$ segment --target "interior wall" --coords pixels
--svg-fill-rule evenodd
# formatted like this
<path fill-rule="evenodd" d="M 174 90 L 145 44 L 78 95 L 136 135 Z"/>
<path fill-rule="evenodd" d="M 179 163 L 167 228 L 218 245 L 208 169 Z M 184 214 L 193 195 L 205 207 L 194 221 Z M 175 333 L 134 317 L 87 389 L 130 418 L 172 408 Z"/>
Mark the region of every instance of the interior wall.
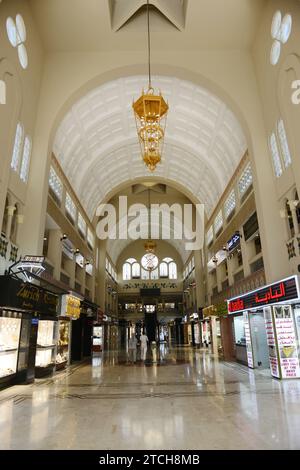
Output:
<path fill-rule="evenodd" d="M 29 182 L 26 186 L 15 172 L 11 171 L 10 165 L 17 123 L 22 122 L 26 134 L 33 138 L 37 115 L 37 110 L 43 66 L 43 51 L 40 39 L 27 1 L 19 0 L 3 0 L 0 9 L 0 78 L 6 82 L 7 88 L 7 99 L 6 104 L 0 104 L 0 146 L 1 150 L 0 159 L 1 176 L 0 181 L 0 221 L 2 222 L 5 206 L 6 193 L 9 189 L 15 203 L 20 203 L 20 215 L 24 215 L 24 207 L 27 201 L 27 193 L 28 187 L 31 183 L 29 173 Z M 6 21 L 8 17 L 15 18 L 18 13 L 22 15 L 26 26 L 27 34 L 26 45 L 29 61 L 28 69 L 24 70 L 19 63 L 17 49 L 12 47 L 8 39 L 6 31 Z M 23 251 L 24 245 L 24 238 L 22 234 L 22 226 L 20 226 L 18 240 L 20 244 L 20 250 Z M 41 190 L 44 194 L 46 188 L 37 188 L 37 196 Z"/>
<path fill-rule="evenodd" d="M 268 172 L 271 176 L 271 181 L 275 191 L 268 195 L 268 190 L 256 200 L 260 209 L 262 198 L 271 197 L 271 202 L 276 210 L 276 218 L 271 226 L 263 225 L 263 231 L 270 233 L 279 233 L 282 239 L 280 251 L 283 255 L 280 272 L 282 277 L 298 273 L 298 263 L 289 263 L 286 245 L 288 238 L 286 227 L 287 222 L 280 214 L 285 199 L 293 199 L 292 189 L 296 188 L 300 194 L 300 136 L 299 132 L 300 112 L 300 105 L 292 104 L 292 81 L 300 79 L 300 52 L 299 48 L 300 40 L 300 3 L 296 0 L 269 0 L 259 29 L 253 51 L 254 60 L 266 129 L 266 142 L 272 132 L 276 132 L 276 127 L 279 117 L 283 119 L 285 126 L 292 158 L 292 164 L 283 174 L 280 178 L 276 178 L 273 169 L 271 155 L 269 148 L 267 157 L 269 164 Z M 273 16 L 277 10 L 281 10 L 282 16 L 288 13 L 292 15 L 293 22 L 292 33 L 287 43 L 282 46 L 279 63 L 274 67 L 270 62 L 270 54 L 273 41 L 271 34 L 271 27 Z M 271 276 L 268 280 L 275 280 Z M 274 250 L 276 257 L 278 252 Z"/>

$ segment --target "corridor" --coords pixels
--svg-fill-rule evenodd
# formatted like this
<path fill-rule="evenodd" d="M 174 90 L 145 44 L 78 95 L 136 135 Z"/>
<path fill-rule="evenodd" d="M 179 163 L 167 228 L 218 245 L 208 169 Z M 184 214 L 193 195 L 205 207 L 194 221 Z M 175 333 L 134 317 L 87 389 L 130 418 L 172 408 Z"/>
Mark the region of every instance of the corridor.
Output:
<path fill-rule="evenodd" d="M 125 354 L 111 353 L 94 357 L 92 363 L 85 362 L 55 376 L 51 379 L 37 380 L 34 385 L 12 387 L 0 393 L 0 449 L 102 449 L 106 450 L 159 449 L 300 449 L 300 414 L 299 410 L 300 380 L 280 382 L 261 371 L 254 371 L 234 363 L 221 362 L 205 350 L 183 348 L 162 351 L 160 365 L 145 364 L 128 365 Z"/>

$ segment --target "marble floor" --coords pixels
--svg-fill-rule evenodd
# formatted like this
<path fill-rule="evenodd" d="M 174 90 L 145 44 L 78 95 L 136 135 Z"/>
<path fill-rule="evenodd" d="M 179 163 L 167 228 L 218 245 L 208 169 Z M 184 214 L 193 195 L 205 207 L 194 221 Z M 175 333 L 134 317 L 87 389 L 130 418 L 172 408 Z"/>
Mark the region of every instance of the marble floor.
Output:
<path fill-rule="evenodd" d="M 250 370 L 234 363 L 221 362 L 206 350 L 180 349 L 169 350 L 165 348 L 161 351 L 160 365 L 138 363 L 134 365 L 127 364 L 124 354 L 112 353 L 95 357 L 91 363 L 82 363 L 49 379 L 36 381 L 34 385 L 13 387 L 0 392 L 0 449 L 96 449 L 100 450 L 165 449 L 300 449 L 300 380 L 279 382 L 263 372 Z"/>

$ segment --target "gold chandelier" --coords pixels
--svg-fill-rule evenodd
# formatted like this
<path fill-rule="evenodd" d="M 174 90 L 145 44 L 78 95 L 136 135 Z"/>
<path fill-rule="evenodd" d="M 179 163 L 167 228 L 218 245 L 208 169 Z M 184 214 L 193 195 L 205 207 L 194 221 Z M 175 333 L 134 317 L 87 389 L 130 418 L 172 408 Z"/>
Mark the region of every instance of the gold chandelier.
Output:
<path fill-rule="evenodd" d="M 166 120 L 169 107 L 161 94 L 157 95 L 154 92 L 151 81 L 151 67 L 150 28 L 150 21 L 149 0 L 147 0 L 148 43 L 148 53 L 149 77 L 148 90 L 146 93 L 142 92 L 142 96 L 137 101 L 133 103 L 133 108 L 135 116 L 138 136 L 143 160 L 147 167 L 152 173 L 156 168 L 157 164 L 161 162 L 165 134 Z"/>

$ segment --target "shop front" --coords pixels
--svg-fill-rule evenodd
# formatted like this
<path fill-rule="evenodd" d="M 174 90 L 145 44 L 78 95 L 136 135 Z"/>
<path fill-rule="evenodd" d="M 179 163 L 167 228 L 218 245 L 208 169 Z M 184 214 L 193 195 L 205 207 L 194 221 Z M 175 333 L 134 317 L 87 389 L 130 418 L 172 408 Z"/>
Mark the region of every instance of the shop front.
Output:
<path fill-rule="evenodd" d="M 223 355 L 223 351 L 221 331 L 221 327 L 222 315 L 224 315 L 224 311 L 223 306 L 213 305 L 203 309 L 202 332 L 203 330 L 203 344 L 207 347 L 211 345 L 212 352 L 222 357 Z M 227 305 L 226 310 L 227 312 Z"/>
<path fill-rule="evenodd" d="M 14 276 L 5 275 L 0 277 L 0 386 L 4 387 L 9 385 L 33 382 L 35 377 L 39 377 L 43 372 L 52 373 L 54 368 L 55 362 L 54 354 L 55 350 L 55 326 L 57 322 L 57 316 L 58 296 L 46 289 L 21 280 Z"/>
<path fill-rule="evenodd" d="M 56 371 L 64 370 L 70 364 L 71 360 L 71 352 L 72 330 L 72 324 L 78 320 L 80 316 L 81 299 L 75 295 L 71 294 L 65 294 L 61 296 L 60 303 L 60 315 L 58 319 L 57 333 L 56 338 L 57 338 L 56 359 Z"/>
<path fill-rule="evenodd" d="M 270 369 L 272 376 L 279 379 L 294 378 L 300 378 L 300 302 L 299 279 L 297 275 L 283 280 L 238 297 L 228 300 L 228 311 L 233 320 L 234 337 L 236 357 L 237 361 L 251 368 Z"/>
<path fill-rule="evenodd" d="M 81 299 L 80 305 L 80 309 L 77 308 L 77 317 L 76 321 L 73 317 L 72 323 L 71 342 L 71 362 L 75 362 L 83 360 L 85 358 L 91 357 L 92 353 L 93 333 L 94 322 L 97 321 L 97 315 L 99 307 L 95 304 L 86 299 Z"/>

